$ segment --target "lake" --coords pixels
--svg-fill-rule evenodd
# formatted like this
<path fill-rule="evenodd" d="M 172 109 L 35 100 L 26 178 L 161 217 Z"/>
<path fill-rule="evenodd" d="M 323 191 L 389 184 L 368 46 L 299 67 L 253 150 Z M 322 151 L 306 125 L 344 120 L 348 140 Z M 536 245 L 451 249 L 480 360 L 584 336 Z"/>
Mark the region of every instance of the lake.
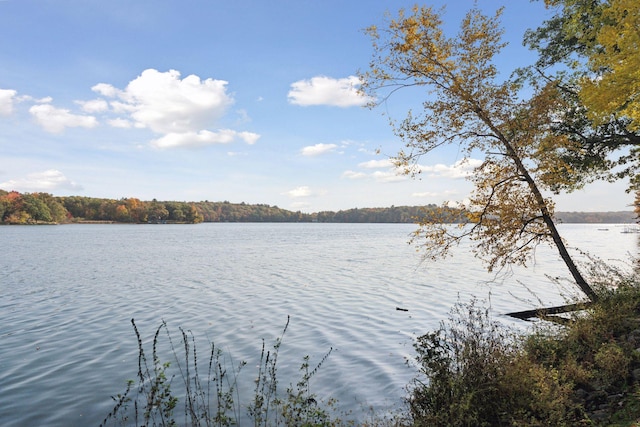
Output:
<path fill-rule="evenodd" d="M 0 260 L 0 426 L 75 426 L 98 425 L 114 405 L 109 397 L 124 391 L 127 379 L 137 379 L 137 341 L 129 319 L 133 318 L 147 343 L 162 321 L 166 321 L 176 344 L 180 347 L 179 327 L 192 331 L 203 355 L 211 342 L 223 350 L 231 364 L 248 361 L 239 376 L 241 399 L 251 399 L 263 339 L 268 348 L 281 333 L 289 315 L 290 321 L 278 359 L 278 378 L 283 388 L 298 381 L 303 356 L 309 355 L 313 366 L 331 348 L 335 349 L 310 383 L 320 398 L 337 397 L 341 410 L 352 411 L 355 419 L 370 407 L 382 412 L 399 405 L 415 372 L 405 361 L 412 359 L 414 338 L 437 327 L 457 300 L 467 302 L 472 295 L 488 300 L 498 319 L 522 326 L 524 322 L 509 321 L 502 313 L 533 308 L 540 304 L 561 304 L 574 289 L 559 286 L 546 276 L 567 277 L 558 255 L 547 247 L 538 248 L 534 265 L 499 277 L 488 274 L 466 248 L 459 248 L 454 257 L 438 262 L 425 262 L 407 242 L 414 224 L 265 224 L 211 223 L 194 225 L 104 225 L 0 226 L 0 241 L 4 250 Z M 623 265 L 637 252 L 639 234 L 623 234 L 620 225 L 560 225 L 560 232 L 570 245 Z M 171 361 L 170 352 L 161 356 Z"/>

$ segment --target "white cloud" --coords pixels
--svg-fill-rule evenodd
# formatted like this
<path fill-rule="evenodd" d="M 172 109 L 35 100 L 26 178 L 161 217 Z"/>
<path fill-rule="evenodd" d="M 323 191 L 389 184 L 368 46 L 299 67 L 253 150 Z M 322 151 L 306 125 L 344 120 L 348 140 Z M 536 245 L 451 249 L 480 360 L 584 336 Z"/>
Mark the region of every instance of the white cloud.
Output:
<path fill-rule="evenodd" d="M 218 122 L 227 112 L 234 100 L 226 91 L 227 82 L 210 78 L 203 80 L 194 74 L 181 78 L 180 72 L 173 70 L 163 72 L 153 69 L 146 69 L 122 90 L 107 83 L 96 84 L 91 89 L 102 97 L 90 100 L 79 100 L 74 102 L 87 114 L 76 114 L 70 110 L 53 106 L 51 97 L 46 97 L 38 100 L 28 97 L 34 104 L 28 111 L 47 132 L 60 133 L 69 127 L 79 127 L 92 128 L 98 126 L 98 119 L 91 114 L 101 114 L 106 123 L 112 127 L 124 129 L 134 128 L 141 129 L 148 129 L 157 135 L 150 141 L 150 145 L 161 148 L 196 147 L 242 141 L 248 144 L 255 144 L 261 136 L 257 133 L 225 129 L 214 129 Z M 13 108 L 13 103 L 20 100 L 12 90 L 0 90 L 0 114 L 10 114 Z M 239 121 L 244 122 L 251 120 L 245 110 L 238 110 Z"/>
<path fill-rule="evenodd" d="M 357 166 L 363 169 L 384 169 L 382 170 L 377 170 L 371 173 L 359 172 L 348 170 L 342 174 L 342 178 L 354 179 L 371 178 L 378 182 L 385 183 L 390 183 L 404 181 L 410 179 L 407 175 L 398 170 L 390 159 L 385 159 L 381 160 L 372 160 L 360 163 Z M 463 159 L 451 165 L 438 164 L 431 166 L 417 165 L 413 166 L 416 172 L 429 172 L 431 177 L 455 179 L 464 178 L 472 174 L 474 169 L 482 164 L 482 161 L 477 159 Z M 422 197 L 435 196 L 435 194 L 425 193 L 416 193 L 416 197 Z"/>
<path fill-rule="evenodd" d="M 13 190 L 23 192 L 35 192 L 39 191 L 46 192 L 52 192 L 53 190 L 62 189 L 80 190 L 83 188 L 74 182 L 65 177 L 63 173 L 54 169 L 50 169 L 43 172 L 34 173 L 30 174 L 23 178 L 8 181 L 0 183 L 0 188 L 8 190 Z"/>
<path fill-rule="evenodd" d="M 293 189 L 282 194 L 289 196 L 291 198 L 300 198 L 313 196 L 314 194 L 310 188 L 311 187 L 305 186 L 300 186 Z"/>
<path fill-rule="evenodd" d="M 118 128 L 131 128 L 135 125 L 130 121 L 125 119 L 120 118 L 116 118 L 108 121 L 108 124 L 113 127 Z"/>
<path fill-rule="evenodd" d="M 111 101 L 110 104 L 111 107 L 113 112 L 117 114 L 130 114 L 135 111 L 135 106 L 123 102 L 117 101 Z M 144 127 L 144 124 L 139 124 L 138 127 Z"/>
<path fill-rule="evenodd" d="M 460 201 L 455 201 L 449 200 L 445 202 L 446 205 L 451 208 L 459 208 L 462 206 L 461 205 L 465 207 L 469 207 L 471 203 L 471 201 L 469 198 L 465 198 Z"/>
<path fill-rule="evenodd" d="M 216 144 L 227 144 L 238 140 L 242 140 L 248 144 L 252 144 L 256 142 L 260 135 L 248 132 L 237 132 L 233 130 L 226 129 L 215 132 L 206 130 L 202 130 L 198 132 L 170 133 L 151 141 L 151 145 L 157 148 L 163 148 L 161 149 L 180 147 L 198 147 Z"/>
<path fill-rule="evenodd" d="M 415 167 L 422 172 L 429 172 L 433 176 L 456 179 L 465 178 L 472 174 L 475 169 L 482 164 L 482 160 L 470 158 L 472 159 L 463 159 L 458 161 L 452 165 L 437 164 L 432 166 L 425 166 L 419 165 Z"/>
<path fill-rule="evenodd" d="M 409 178 L 405 175 L 401 174 L 390 159 L 384 159 L 380 160 L 371 160 L 359 163 L 358 167 L 365 170 L 382 169 L 384 170 L 377 170 L 370 172 L 360 172 L 349 170 L 345 171 L 342 175 L 342 178 L 353 179 L 357 179 L 370 178 L 378 182 L 387 183 L 403 181 Z"/>
<path fill-rule="evenodd" d="M 150 141 L 151 145 L 157 148 L 201 147 L 216 144 L 225 144 L 237 141 L 253 144 L 260 138 L 259 134 L 226 129 L 212 130 L 234 102 L 233 98 L 227 93 L 227 82 L 210 78 L 203 80 L 194 74 L 181 78 L 180 71 L 172 70 L 163 72 L 153 69 L 146 69 L 123 89 L 119 89 L 107 83 L 100 83 L 92 87 L 93 91 L 110 99 L 108 104 L 112 112 L 120 116 L 108 121 L 111 126 L 122 128 L 146 128 L 160 136 Z M 243 123 L 249 121 L 249 117 L 245 110 L 237 110 L 239 120 Z"/>
<path fill-rule="evenodd" d="M 385 159 L 381 160 L 372 160 L 359 163 L 358 167 L 365 170 L 380 169 L 384 170 L 377 170 L 370 172 L 361 172 L 350 170 L 344 171 L 341 178 L 354 179 L 359 179 L 370 178 L 378 182 L 387 183 L 403 181 L 409 178 L 405 175 L 401 174 L 390 159 Z"/>
<path fill-rule="evenodd" d="M 100 83 L 95 85 L 90 89 L 93 91 L 102 95 L 106 97 L 112 98 L 118 96 L 121 92 L 111 85 L 109 84 L 104 83 Z"/>
<path fill-rule="evenodd" d="M 365 162 L 359 164 L 358 166 L 362 168 L 368 169 L 387 168 L 394 168 L 394 166 L 393 162 L 389 159 L 386 159 L 382 160 L 372 160 Z"/>
<path fill-rule="evenodd" d="M 306 146 L 301 150 L 301 154 L 305 156 L 315 156 L 327 153 L 332 151 L 338 146 L 335 144 L 326 144 L 320 143 L 312 146 Z"/>
<path fill-rule="evenodd" d="M 233 103 L 233 99 L 226 93 L 226 81 L 210 79 L 202 80 L 197 75 L 190 75 L 180 80 L 180 71 L 172 70 L 165 72 L 161 72 L 154 69 L 146 69 L 138 77 L 130 82 L 124 90 L 117 89 L 110 85 L 103 83 L 94 86 L 92 90 L 105 96 L 118 99 L 111 104 L 116 112 L 129 112 L 132 119 L 141 125 L 157 133 L 164 134 L 198 132 L 212 125 L 225 114 L 229 106 Z"/>
<path fill-rule="evenodd" d="M 409 178 L 405 175 L 401 175 L 394 171 L 376 171 L 370 175 L 377 181 L 386 183 L 393 182 L 397 182 L 406 180 Z"/>
<path fill-rule="evenodd" d="M 13 111 L 13 106 L 14 98 L 18 91 L 7 89 L 0 89 L 0 115 L 10 115 Z"/>
<path fill-rule="evenodd" d="M 301 186 L 284 193 L 290 197 L 294 198 L 307 197 L 311 195 L 311 191 L 309 187 L 307 186 Z"/>
<path fill-rule="evenodd" d="M 440 194 L 436 192 L 417 192 L 411 194 L 412 197 L 425 198 L 437 197 L 441 195 Z"/>
<path fill-rule="evenodd" d="M 97 113 L 107 111 L 109 107 L 108 103 L 103 99 L 95 99 L 88 101 L 76 101 L 76 103 L 80 105 L 85 112 L 90 113 Z"/>
<path fill-rule="evenodd" d="M 346 78 L 336 79 L 324 76 L 317 76 L 307 80 L 301 80 L 291 84 L 291 89 L 288 94 L 289 103 L 302 106 L 321 105 L 337 106 L 340 107 L 363 106 L 370 100 L 357 91 L 361 83 L 360 79 L 356 76 L 350 76 Z"/>
<path fill-rule="evenodd" d="M 367 176 L 368 175 L 362 172 L 358 172 L 350 170 L 347 170 L 342 174 L 342 178 L 353 179 L 359 179 L 366 178 Z"/>
<path fill-rule="evenodd" d="M 29 111 L 35 118 L 38 123 L 47 131 L 53 133 L 62 133 L 66 127 L 77 127 L 92 128 L 97 126 L 98 122 L 96 118 L 92 116 L 80 115 L 72 114 L 69 110 L 65 109 L 57 108 L 49 104 L 39 104 L 31 107 Z"/>
<path fill-rule="evenodd" d="M 420 192 L 412 193 L 411 195 L 412 197 L 423 198 L 437 198 L 445 196 L 449 196 L 457 194 L 458 192 L 454 190 L 447 190 L 443 192 Z"/>
<path fill-rule="evenodd" d="M 260 137 L 260 135 L 255 133 L 249 132 L 243 131 L 245 132 L 239 132 L 238 134 L 241 139 L 246 143 L 250 145 L 252 145 L 256 143 Z"/>

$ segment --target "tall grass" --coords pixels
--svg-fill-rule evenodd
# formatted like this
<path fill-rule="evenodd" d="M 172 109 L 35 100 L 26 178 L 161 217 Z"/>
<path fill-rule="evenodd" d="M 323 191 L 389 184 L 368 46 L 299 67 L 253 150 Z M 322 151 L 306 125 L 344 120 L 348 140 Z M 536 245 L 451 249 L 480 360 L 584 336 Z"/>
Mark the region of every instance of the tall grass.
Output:
<path fill-rule="evenodd" d="M 148 358 L 141 334 L 133 318 L 131 322 L 138 342 L 138 366 L 137 381 L 128 381 L 124 392 L 113 397 L 114 406 L 100 426 L 116 425 L 129 426 L 227 426 L 240 425 L 243 420 L 249 419 L 254 426 L 320 426 L 353 425 L 353 422 L 346 422 L 335 415 L 333 399 L 322 400 L 311 391 L 311 379 L 316 375 L 331 353 L 331 348 L 315 366 L 311 366 L 309 356 L 304 356 L 300 366 L 301 378 L 281 391 L 277 374 L 279 351 L 289 324 L 289 318 L 282 332 L 270 349 L 262 341 L 262 349 L 253 398 L 244 404 L 238 388 L 238 379 L 246 363 L 242 362 L 229 366 L 222 350 L 211 343 L 207 353 L 206 374 L 202 370 L 195 338 L 191 332 L 179 328 L 182 352 L 177 350 L 165 321 L 156 329 L 151 345 L 151 359 Z M 172 353 L 172 361 L 162 361 L 158 351 L 163 331 Z M 179 398 L 172 387 L 174 380 L 178 380 L 181 392 Z M 180 409 L 181 415 L 175 415 Z"/>

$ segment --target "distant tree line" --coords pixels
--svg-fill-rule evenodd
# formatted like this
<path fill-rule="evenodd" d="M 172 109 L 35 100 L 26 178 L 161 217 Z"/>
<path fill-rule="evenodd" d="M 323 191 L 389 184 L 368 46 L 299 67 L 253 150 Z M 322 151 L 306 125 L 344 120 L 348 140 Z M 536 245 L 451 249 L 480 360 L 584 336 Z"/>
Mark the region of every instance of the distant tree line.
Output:
<path fill-rule="evenodd" d="M 266 204 L 261 204 L 231 203 L 227 201 L 217 202 L 204 201 L 194 203 L 195 208 L 202 217 L 204 222 L 311 222 L 313 217 L 309 214 L 305 214 L 299 211 L 294 212 L 274 206 L 270 206 Z"/>
<path fill-rule="evenodd" d="M 616 212 L 556 212 L 555 215 L 556 220 L 560 223 L 598 223 L 609 224 L 632 223 L 637 222 L 637 214 L 632 211 L 618 211 Z"/>
<path fill-rule="evenodd" d="M 463 218 L 458 210 L 452 209 L 444 209 L 435 205 L 432 204 L 424 206 L 392 206 L 388 208 L 356 208 L 334 212 L 330 211 L 324 211 L 314 214 L 316 222 L 360 223 L 416 223 L 421 217 L 437 215 L 439 221 L 447 223 L 452 223 L 467 222 L 466 218 Z"/>
<path fill-rule="evenodd" d="M 87 222 L 150 223 L 189 223 L 212 222 L 309 222 L 313 220 L 312 215 L 295 212 L 264 204 L 250 205 L 244 203 L 236 204 L 228 202 L 190 202 L 168 201 L 142 201 L 136 198 L 111 199 L 75 196 L 57 197 L 47 193 L 21 193 L 14 191 L 8 192 L 0 189 L 0 224 L 33 224 Z"/>
<path fill-rule="evenodd" d="M 141 201 L 135 198 L 124 198 L 119 200 L 76 196 L 64 197 L 56 197 L 46 193 L 26 193 L 22 194 L 14 191 L 9 192 L 0 190 L 0 224 L 26 224 L 78 222 L 82 221 L 95 222 L 145 223 L 152 222 L 196 223 L 203 222 L 203 217 L 195 207 L 193 203 L 175 202 Z"/>
<path fill-rule="evenodd" d="M 154 199 L 150 201 L 142 201 L 136 198 L 109 199 L 77 196 L 58 197 L 47 193 L 23 193 L 0 190 L 0 224 L 33 224 L 87 222 L 150 223 L 248 222 L 310 222 L 333 223 L 414 223 L 426 217 L 441 223 L 463 223 L 468 221 L 459 210 L 452 208 L 443 208 L 432 204 L 423 206 L 392 206 L 388 208 L 358 208 L 336 211 L 325 211 L 309 214 L 298 211 L 292 211 L 265 204 L 254 204 L 204 201 L 198 202 L 161 201 Z M 636 214 L 630 212 L 559 212 L 555 215 L 560 222 L 571 223 L 630 223 L 635 221 Z"/>

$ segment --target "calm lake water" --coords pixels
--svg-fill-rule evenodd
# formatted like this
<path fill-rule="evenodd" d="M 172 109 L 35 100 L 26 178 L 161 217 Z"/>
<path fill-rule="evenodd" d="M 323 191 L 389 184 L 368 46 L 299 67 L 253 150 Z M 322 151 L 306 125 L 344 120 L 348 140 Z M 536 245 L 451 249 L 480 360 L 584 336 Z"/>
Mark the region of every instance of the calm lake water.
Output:
<path fill-rule="evenodd" d="M 382 412 L 399 404 L 415 371 L 404 362 L 413 357 L 413 338 L 437 327 L 457 300 L 466 301 L 473 295 L 490 301 L 495 314 L 536 307 L 538 298 L 545 304 L 561 304 L 571 288 L 560 288 L 545 276 L 567 276 L 556 252 L 539 247 L 534 265 L 527 269 L 516 269 L 511 276 L 494 278 L 462 247 L 454 257 L 434 263 L 424 262 L 407 241 L 415 225 L 364 224 L 213 224 L 189 225 L 112 225 L 0 226 L 0 241 L 4 250 L 0 262 L 0 426 L 75 426 L 98 425 L 113 406 L 110 396 L 124 391 L 126 380 L 137 378 L 137 341 L 129 319 L 133 318 L 147 342 L 163 319 L 180 347 L 179 327 L 192 331 L 203 355 L 212 341 L 235 363 L 248 361 L 239 376 L 241 399 L 250 400 L 263 338 L 269 347 L 281 333 L 289 315 L 290 322 L 279 357 L 278 377 L 283 388 L 299 379 L 298 369 L 305 354 L 316 364 L 332 346 L 334 350 L 311 383 L 312 391 L 323 397 L 337 397 L 342 410 L 352 410 L 355 418 L 370 406 Z M 564 225 L 559 228 L 568 243 L 608 260 L 626 260 L 637 253 L 639 234 L 623 234 L 620 226 Z M 171 361 L 171 353 L 161 355 Z"/>

